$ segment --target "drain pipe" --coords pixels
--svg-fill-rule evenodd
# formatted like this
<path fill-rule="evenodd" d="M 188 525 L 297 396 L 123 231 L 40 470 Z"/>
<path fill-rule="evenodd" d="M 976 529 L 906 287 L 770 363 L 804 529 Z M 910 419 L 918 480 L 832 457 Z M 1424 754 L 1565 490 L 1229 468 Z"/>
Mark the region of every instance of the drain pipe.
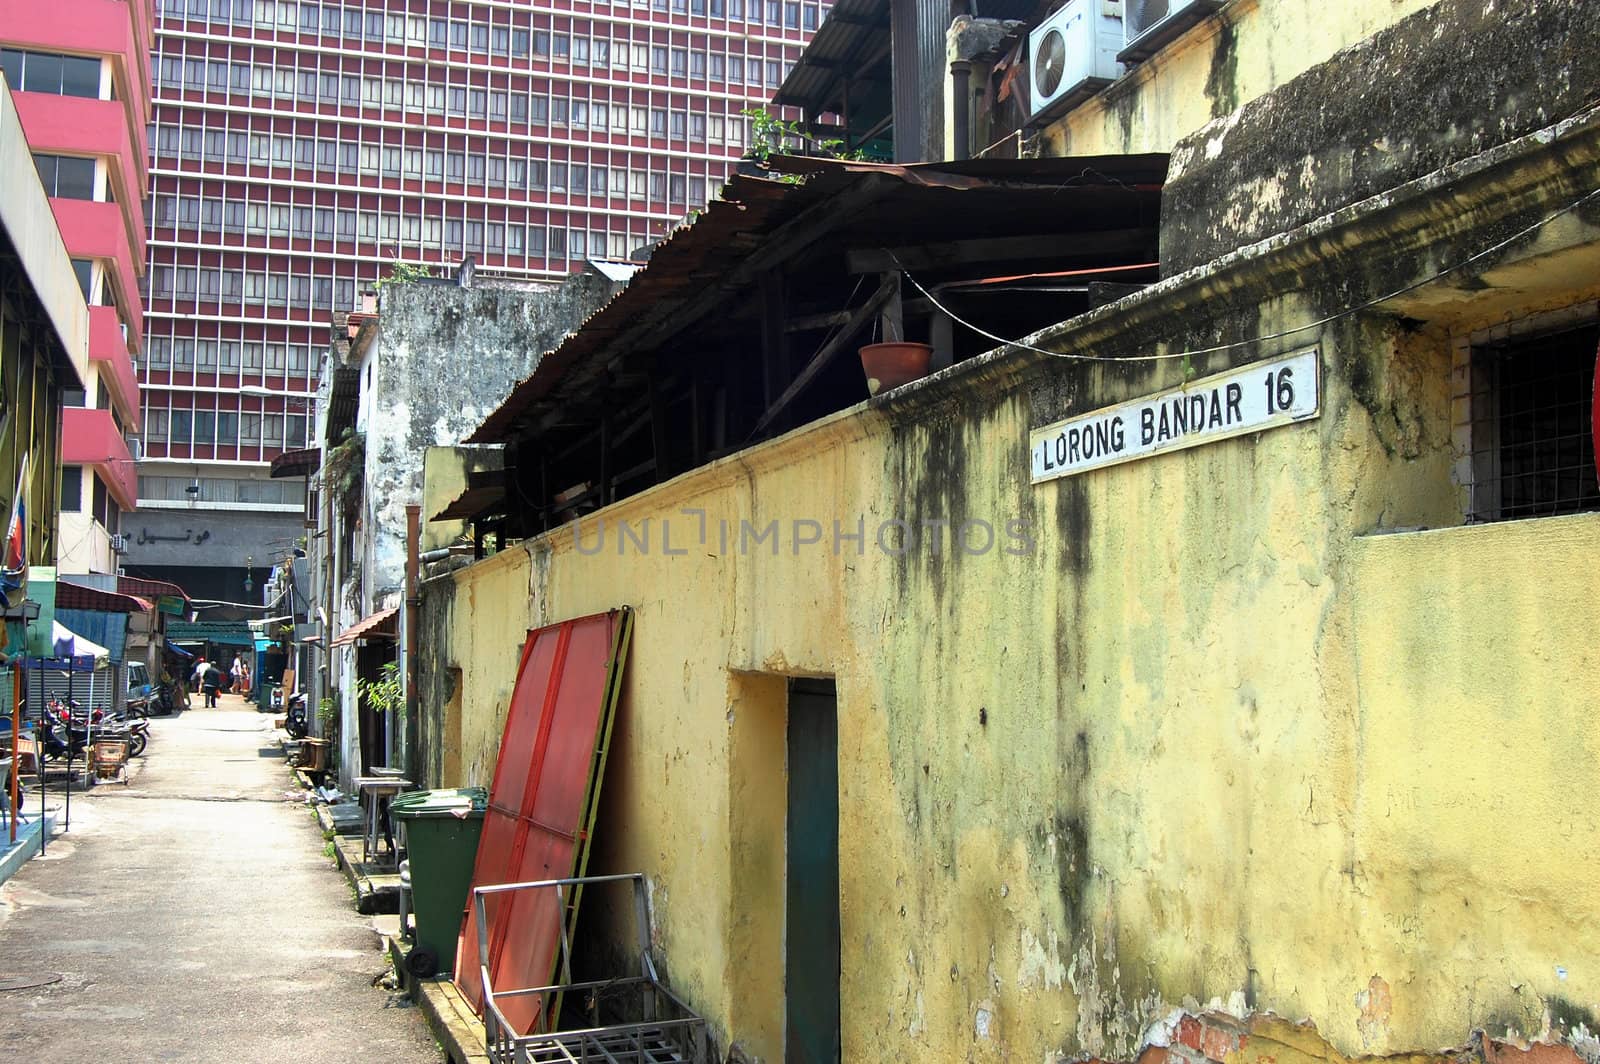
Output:
<path fill-rule="evenodd" d="M 951 63 L 950 70 L 953 85 L 952 100 L 953 109 L 952 122 L 953 144 L 953 160 L 967 160 L 971 154 L 971 94 L 970 90 L 972 63 L 966 60 L 959 60 Z"/>
<path fill-rule="evenodd" d="M 405 582 L 406 586 L 405 665 L 405 699 L 406 713 L 405 732 L 407 777 L 420 787 L 421 783 L 416 771 L 419 766 L 417 757 L 419 735 L 417 677 L 417 631 L 420 613 L 419 564 L 420 530 L 420 504 L 408 504 L 406 508 L 407 525 Z"/>

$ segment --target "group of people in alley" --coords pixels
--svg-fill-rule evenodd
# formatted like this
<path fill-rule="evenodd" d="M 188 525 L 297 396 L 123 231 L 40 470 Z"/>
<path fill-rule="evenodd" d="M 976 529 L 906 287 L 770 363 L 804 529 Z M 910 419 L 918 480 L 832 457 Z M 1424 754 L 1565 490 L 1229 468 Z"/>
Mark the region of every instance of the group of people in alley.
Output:
<path fill-rule="evenodd" d="M 219 694 L 224 691 L 247 695 L 251 688 L 252 675 L 248 664 L 241 655 L 236 654 L 230 667 L 225 671 L 215 662 L 202 658 L 198 659 L 191 677 L 191 686 L 203 690 L 205 708 L 216 708 Z"/>

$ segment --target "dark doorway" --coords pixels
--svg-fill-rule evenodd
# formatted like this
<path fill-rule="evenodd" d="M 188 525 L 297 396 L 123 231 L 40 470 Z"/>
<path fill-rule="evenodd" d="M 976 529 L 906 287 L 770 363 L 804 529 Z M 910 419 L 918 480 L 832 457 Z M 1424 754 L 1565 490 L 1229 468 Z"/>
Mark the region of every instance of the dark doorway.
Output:
<path fill-rule="evenodd" d="M 373 767 L 388 766 L 388 723 L 365 695 L 358 695 L 358 733 L 361 762 L 359 775 L 371 775 Z M 356 656 L 356 675 L 359 680 L 373 682 L 380 681 L 382 666 L 392 659 L 392 647 L 384 643 L 369 642 L 358 645 Z"/>
<path fill-rule="evenodd" d="M 786 1064 L 836 1064 L 840 1059 L 840 944 L 838 828 L 837 701 L 834 681 L 791 680 L 788 705 L 787 750 L 788 773 L 785 954 Z"/>

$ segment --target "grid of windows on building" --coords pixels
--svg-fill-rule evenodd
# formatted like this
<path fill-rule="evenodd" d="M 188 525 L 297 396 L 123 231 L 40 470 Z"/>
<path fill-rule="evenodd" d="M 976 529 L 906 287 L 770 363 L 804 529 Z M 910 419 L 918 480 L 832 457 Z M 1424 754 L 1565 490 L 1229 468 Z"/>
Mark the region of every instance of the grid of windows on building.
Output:
<path fill-rule="evenodd" d="M 825 13 L 826 3 L 754 0 L 634 0 L 573 6 L 414 0 L 403 12 L 360 0 L 158 0 L 153 85 L 145 359 L 141 360 L 147 459 L 263 462 L 304 440 L 305 421 L 244 411 L 230 387 L 309 392 L 319 371 L 330 317 L 349 310 L 398 261 L 422 263 L 443 274 L 471 254 L 482 274 L 557 279 L 591 258 L 627 259 L 713 199 L 751 140 L 750 109 L 765 106 Z M 145 465 L 140 494 L 161 479 L 159 465 Z"/>
<path fill-rule="evenodd" d="M 312 417 L 306 414 L 291 414 L 197 408 L 169 407 L 148 409 L 145 416 L 144 441 L 147 448 L 152 445 L 166 445 L 194 449 L 233 448 L 249 450 L 263 447 L 274 451 L 306 447 Z"/>
<path fill-rule="evenodd" d="M 209 477 L 189 478 L 177 476 L 142 475 L 139 479 L 138 493 L 141 500 L 159 502 L 241 504 L 304 507 L 306 489 L 304 481 Z"/>

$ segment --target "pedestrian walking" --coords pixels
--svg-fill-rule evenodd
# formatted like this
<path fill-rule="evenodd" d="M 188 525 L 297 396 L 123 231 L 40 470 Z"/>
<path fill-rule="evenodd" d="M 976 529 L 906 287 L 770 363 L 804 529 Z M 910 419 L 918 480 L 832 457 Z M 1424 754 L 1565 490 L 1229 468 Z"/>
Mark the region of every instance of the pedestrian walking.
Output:
<path fill-rule="evenodd" d="M 237 681 L 238 693 L 246 697 L 250 696 L 252 685 L 252 678 L 250 668 L 246 662 L 240 659 Z"/>
<path fill-rule="evenodd" d="M 224 674 L 214 663 L 207 662 L 202 667 L 201 683 L 203 688 L 206 708 L 216 708 L 218 704 L 218 694 L 223 682 Z"/>

